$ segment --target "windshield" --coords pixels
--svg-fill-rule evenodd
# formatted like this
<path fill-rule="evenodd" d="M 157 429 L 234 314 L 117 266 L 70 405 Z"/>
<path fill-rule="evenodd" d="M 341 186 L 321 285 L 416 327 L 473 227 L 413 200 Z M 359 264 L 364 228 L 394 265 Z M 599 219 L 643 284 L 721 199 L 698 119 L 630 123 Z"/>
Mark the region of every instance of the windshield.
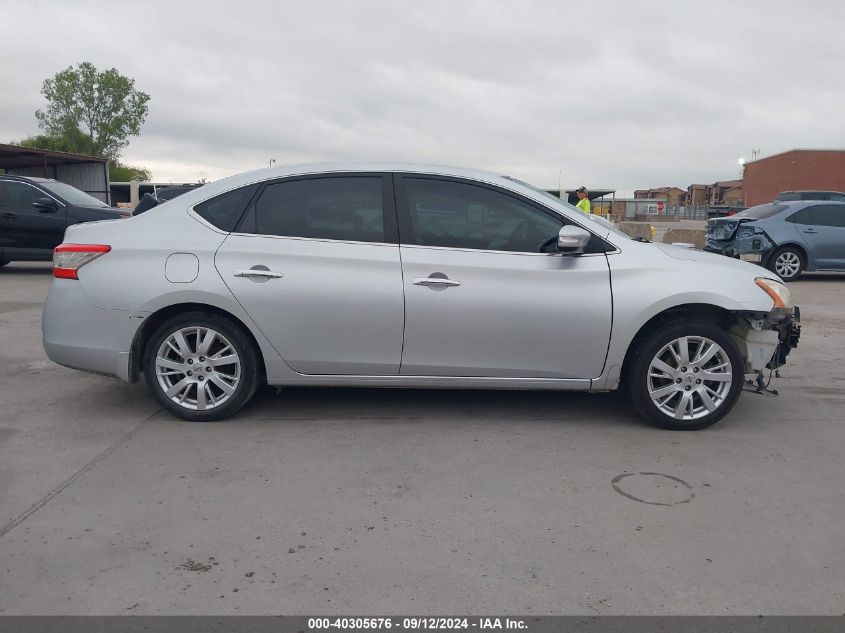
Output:
<path fill-rule="evenodd" d="M 584 213 L 560 198 L 542 189 L 513 177 L 507 176 L 503 176 L 504 178 L 529 189 L 534 192 L 542 195 L 554 202 L 558 206 L 574 212 L 579 216 L 589 220 L 598 226 L 593 228 L 598 232 L 608 231 L 617 236 L 630 240 L 631 237 L 617 228 L 609 221 L 597 215 L 590 213 Z"/>
<path fill-rule="evenodd" d="M 39 182 L 41 186 L 58 196 L 71 205 L 80 206 L 85 206 L 108 207 L 104 202 L 76 188 L 65 183 L 57 182 Z"/>
<path fill-rule="evenodd" d="M 756 220 L 769 218 L 790 207 L 786 205 L 780 204 L 769 203 L 749 208 L 733 215 L 730 219 L 749 219 Z"/>

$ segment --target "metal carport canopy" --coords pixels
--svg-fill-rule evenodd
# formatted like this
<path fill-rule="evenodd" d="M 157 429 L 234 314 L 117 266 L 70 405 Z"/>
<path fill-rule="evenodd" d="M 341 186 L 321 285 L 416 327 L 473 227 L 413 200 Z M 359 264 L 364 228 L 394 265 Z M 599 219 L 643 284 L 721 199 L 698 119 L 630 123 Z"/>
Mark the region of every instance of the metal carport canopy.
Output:
<path fill-rule="evenodd" d="M 11 174 L 23 176 L 52 178 L 71 185 L 99 198 L 105 202 L 110 203 L 108 168 L 107 159 L 100 157 L 23 147 L 14 145 L 0 144 L 0 168 Z"/>

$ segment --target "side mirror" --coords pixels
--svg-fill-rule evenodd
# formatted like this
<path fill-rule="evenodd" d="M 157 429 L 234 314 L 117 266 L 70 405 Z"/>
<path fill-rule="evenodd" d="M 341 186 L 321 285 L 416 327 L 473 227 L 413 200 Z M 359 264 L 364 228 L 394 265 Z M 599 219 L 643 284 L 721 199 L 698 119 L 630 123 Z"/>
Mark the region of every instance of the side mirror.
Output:
<path fill-rule="evenodd" d="M 33 206 L 37 208 L 41 213 L 51 213 L 55 212 L 57 207 L 56 202 L 52 199 L 48 197 L 37 198 L 33 203 Z"/>
<path fill-rule="evenodd" d="M 558 251 L 563 254 L 568 255 L 579 255 L 583 253 L 587 246 L 593 234 L 580 227 L 572 225 L 566 225 L 560 229 L 558 237 Z"/>

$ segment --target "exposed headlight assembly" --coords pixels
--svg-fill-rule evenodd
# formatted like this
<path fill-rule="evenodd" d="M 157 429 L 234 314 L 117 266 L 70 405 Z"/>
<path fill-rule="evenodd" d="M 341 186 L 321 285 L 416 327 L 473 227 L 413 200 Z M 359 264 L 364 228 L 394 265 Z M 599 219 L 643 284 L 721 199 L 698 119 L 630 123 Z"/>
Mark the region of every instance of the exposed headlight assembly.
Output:
<path fill-rule="evenodd" d="M 775 304 L 773 308 L 778 309 L 778 308 L 789 311 L 794 308 L 794 301 L 791 292 L 782 282 L 766 278 L 756 278 L 755 283 L 772 298 Z"/>

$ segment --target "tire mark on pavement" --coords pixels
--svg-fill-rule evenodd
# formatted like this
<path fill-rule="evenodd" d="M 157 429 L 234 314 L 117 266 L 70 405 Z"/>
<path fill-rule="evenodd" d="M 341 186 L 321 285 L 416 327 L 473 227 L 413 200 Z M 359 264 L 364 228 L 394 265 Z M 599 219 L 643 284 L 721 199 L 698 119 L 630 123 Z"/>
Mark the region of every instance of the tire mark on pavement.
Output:
<path fill-rule="evenodd" d="M 130 440 L 146 425 L 164 411 L 160 408 L 145 418 L 122 436 L 113 444 L 98 454 L 63 482 L 18 516 L 10 521 L 0 528 L 0 539 L 48 503 L 92 468 L 103 460 L 125 443 Z"/>

